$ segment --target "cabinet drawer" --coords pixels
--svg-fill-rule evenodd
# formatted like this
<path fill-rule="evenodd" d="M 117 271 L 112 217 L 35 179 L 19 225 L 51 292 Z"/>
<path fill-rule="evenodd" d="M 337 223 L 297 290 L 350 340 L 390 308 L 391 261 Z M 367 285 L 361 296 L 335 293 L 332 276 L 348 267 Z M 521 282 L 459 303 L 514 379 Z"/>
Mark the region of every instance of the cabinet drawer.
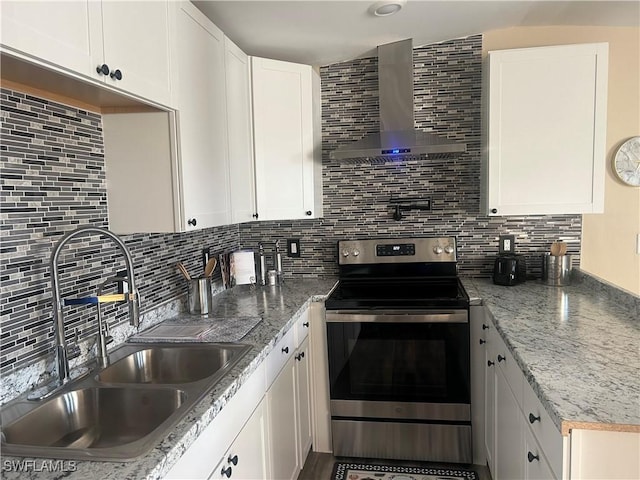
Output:
<path fill-rule="evenodd" d="M 562 451 L 563 445 L 562 436 L 560 432 L 556 427 L 551 418 L 542 405 L 532 387 L 525 380 L 523 395 L 523 413 L 526 419 L 526 422 L 535 437 L 543 449 L 555 476 L 560 478 L 562 473 Z"/>
<path fill-rule="evenodd" d="M 309 309 L 307 308 L 297 320 L 294 327 L 295 331 L 295 345 L 296 349 L 299 348 L 303 341 L 308 337 L 310 324 L 310 320 Z"/>
<path fill-rule="evenodd" d="M 277 343 L 274 348 L 269 354 L 266 361 L 267 377 L 267 390 L 269 388 L 285 364 L 293 355 L 295 350 L 294 333 L 295 328 L 290 328 L 288 332 Z"/>
<path fill-rule="evenodd" d="M 525 428 L 524 441 L 525 448 L 523 453 L 524 457 L 525 472 L 524 477 L 528 480 L 551 480 L 560 478 L 550 467 L 542 449 L 528 428 Z"/>
<path fill-rule="evenodd" d="M 522 392 L 524 377 L 522 371 L 516 362 L 513 356 L 495 328 L 493 330 L 493 339 L 495 339 L 496 365 L 503 373 L 509 385 L 520 408 L 522 408 Z"/>

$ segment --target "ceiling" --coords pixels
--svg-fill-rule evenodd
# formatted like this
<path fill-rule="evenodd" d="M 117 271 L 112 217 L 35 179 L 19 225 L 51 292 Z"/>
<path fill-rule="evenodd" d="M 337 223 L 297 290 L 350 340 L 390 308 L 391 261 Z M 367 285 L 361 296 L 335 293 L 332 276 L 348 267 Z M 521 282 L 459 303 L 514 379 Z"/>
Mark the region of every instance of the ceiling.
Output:
<path fill-rule="evenodd" d="M 589 1 L 571 0 L 567 1 L 455 0 L 408 0 L 401 11 L 389 17 L 376 17 L 368 11 L 377 0 L 363 1 L 338 1 L 334 0 L 316 1 L 297 0 L 289 1 L 222 1 L 204 0 L 192 2 L 234 41 L 246 54 L 314 65 L 325 65 L 355 58 L 375 55 L 375 46 L 412 37 L 414 46 L 430 44 L 497 29 L 520 26 L 575 25 L 604 26 L 640 26 L 640 3 L 636 0 L 612 1 Z"/>

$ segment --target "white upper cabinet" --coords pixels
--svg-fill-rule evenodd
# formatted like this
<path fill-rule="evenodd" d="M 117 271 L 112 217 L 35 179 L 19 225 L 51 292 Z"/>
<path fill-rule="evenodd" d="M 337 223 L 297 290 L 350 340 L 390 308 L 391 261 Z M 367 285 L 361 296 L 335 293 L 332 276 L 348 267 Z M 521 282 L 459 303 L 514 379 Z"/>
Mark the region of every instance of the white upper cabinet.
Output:
<path fill-rule="evenodd" d="M 10 53 L 42 65 L 77 75 L 81 78 L 96 80 L 123 91 L 162 105 L 170 105 L 171 96 L 170 73 L 170 5 L 168 1 L 138 2 L 94 1 L 82 1 L 28 2 L 4 1 L 0 4 L 2 21 L 2 44 Z"/>
<path fill-rule="evenodd" d="M 230 179 L 232 223 L 240 223 L 255 220 L 256 211 L 255 192 L 255 171 L 253 153 L 253 146 L 251 112 L 251 89 L 249 60 L 247 55 L 225 36 L 224 43 L 225 55 L 226 95 L 227 102 L 226 106 L 227 118 L 229 164 Z"/>
<path fill-rule="evenodd" d="M 71 71 L 89 73 L 97 67 L 96 56 L 101 63 L 103 53 L 102 34 L 102 15 L 100 2 L 88 1 L 59 2 L 41 1 L 4 1 L 0 2 L 1 31 L 1 42 L 4 47 L 9 47 L 11 51 L 23 54 L 36 60 L 43 60 Z"/>
<path fill-rule="evenodd" d="M 254 144 L 257 206 L 258 220 L 274 220 L 316 218 L 323 214 L 319 196 L 321 176 L 318 169 L 319 150 L 314 148 L 313 70 L 311 66 L 260 58 L 251 57 L 252 77 Z"/>
<path fill-rule="evenodd" d="M 189 2 L 179 3 L 177 17 L 176 66 L 175 70 L 177 118 L 179 169 L 182 203 L 182 230 L 200 229 L 230 223 L 229 173 L 228 164 L 224 57 L 225 59 L 224 34 Z"/>
<path fill-rule="evenodd" d="M 96 64 L 103 63 L 109 66 L 110 74 L 104 77 L 107 84 L 120 88 L 144 98 L 152 100 L 163 105 L 170 105 L 171 100 L 170 63 L 170 38 L 171 6 L 168 1 L 102 1 L 102 17 L 104 54 L 100 63 L 98 56 Z M 94 67 L 92 71 L 95 75 L 100 75 Z M 118 79 L 117 71 L 120 71 L 122 79 Z"/>
<path fill-rule="evenodd" d="M 483 160 L 483 177 L 482 210 L 489 215 L 567 214 L 603 212 L 604 197 L 608 45 L 601 43 L 530 48 L 488 52 L 488 74 L 485 78 L 485 156 Z"/>

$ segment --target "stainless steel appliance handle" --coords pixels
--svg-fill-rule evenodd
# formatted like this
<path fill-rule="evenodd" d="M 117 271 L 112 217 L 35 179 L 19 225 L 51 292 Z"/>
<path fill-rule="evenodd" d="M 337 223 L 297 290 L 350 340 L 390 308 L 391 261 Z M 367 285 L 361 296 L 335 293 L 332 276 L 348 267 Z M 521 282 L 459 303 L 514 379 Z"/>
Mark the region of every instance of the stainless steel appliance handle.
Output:
<path fill-rule="evenodd" d="M 332 311 L 326 311 L 326 322 L 332 322 L 353 323 L 358 322 L 362 323 L 367 322 L 398 323 L 468 323 L 468 310 L 431 310 L 427 312 L 423 311 L 405 310 L 377 310 L 374 314 L 370 311 L 342 310 L 334 310 Z"/>

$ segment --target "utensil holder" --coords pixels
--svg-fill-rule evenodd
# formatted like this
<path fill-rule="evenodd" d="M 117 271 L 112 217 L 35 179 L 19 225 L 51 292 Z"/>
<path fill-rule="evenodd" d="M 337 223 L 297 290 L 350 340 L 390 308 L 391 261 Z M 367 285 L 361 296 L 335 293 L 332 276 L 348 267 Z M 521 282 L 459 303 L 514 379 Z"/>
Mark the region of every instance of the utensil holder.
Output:
<path fill-rule="evenodd" d="M 570 285 L 571 281 L 572 259 L 571 255 L 554 256 L 547 253 L 542 258 L 542 281 L 548 285 L 555 286 L 565 286 Z"/>
<path fill-rule="evenodd" d="M 202 277 L 200 278 L 189 280 L 189 290 L 188 294 L 189 306 L 189 312 L 192 314 L 207 315 L 211 312 L 213 300 L 212 297 L 212 286 L 211 279 L 206 277 Z"/>

